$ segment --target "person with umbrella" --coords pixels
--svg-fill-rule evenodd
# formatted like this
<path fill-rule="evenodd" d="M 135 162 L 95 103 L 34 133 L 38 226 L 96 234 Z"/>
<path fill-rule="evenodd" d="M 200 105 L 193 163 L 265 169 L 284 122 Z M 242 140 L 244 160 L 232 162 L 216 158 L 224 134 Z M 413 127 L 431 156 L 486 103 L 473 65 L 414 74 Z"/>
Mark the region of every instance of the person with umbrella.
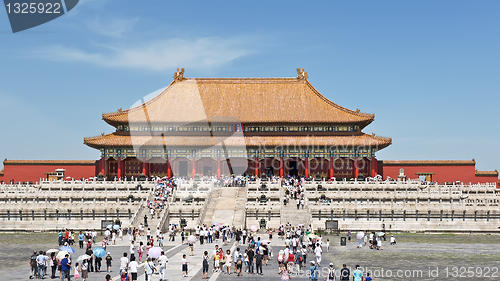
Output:
<path fill-rule="evenodd" d="M 68 281 L 71 281 L 70 277 L 71 261 L 69 261 L 69 253 L 66 253 L 64 257 L 61 261 L 61 281 L 63 281 L 66 277 Z"/>
<path fill-rule="evenodd" d="M 51 277 L 52 279 L 56 278 L 55 275 L 58 263 L 57 259 L 55 254 L 57 250 L 55 251 L 49 252 L 50 250 L 46 252 L 51 254 L 49 259 L 50 263 L 49 264 L 51 268 Z"/>
<path fill-rule="evenodd" d="M 361 231 L 356 234 L 356 238 L 358 239 L 358 244 L 357 248 L 361 248 L 362 246 L 362 240 L 365 235 L 364 232 Z"/>
<path fill-rule="evenodd" d="M 89 272 L 94 272 L 94 266 L 93 261 L 94 261 L 93 257 L 94 257 L 93 251 L 91 247 L 88 247 L 85 253 L 87 255 L 90 257 L 88 261 L 89 263 Z M 83 269 L 82 271 L 82 278 L 85 279 L 85 277 L 83 277 Z"/>
<path fill-rule="evenodd" d="M 194 235 L 190 235 L 187 240 L 188 240 L 188 244 L 190 253 L 190 256 L 193 256 L 194 254 L 194 243 L 195 243 L 197 239 Z"/>

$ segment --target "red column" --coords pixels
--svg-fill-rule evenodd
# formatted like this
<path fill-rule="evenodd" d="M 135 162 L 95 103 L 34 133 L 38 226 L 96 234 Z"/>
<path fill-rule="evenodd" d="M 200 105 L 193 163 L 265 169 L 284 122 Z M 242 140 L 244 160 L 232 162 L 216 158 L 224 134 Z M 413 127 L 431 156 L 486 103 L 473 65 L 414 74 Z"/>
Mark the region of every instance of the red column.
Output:
<path fill-rule="evenodd" d="M 254 168 L 254 172 L 256 177 L 260 176 L 259 175 L 259 161 L 258 157 L 255 157 Z"/>
<path fill-rule="evenodd" d="M 376 158 L 374 157 L 372 157 L 371 162 L 371 173 L 372 177 L 375 177 L 377 174 L 377 167 L 378 163 Z"/>
<path fill-rule="evenodd" d="M 354 167 L 354 178 L 357 179 L 359 175 L 359 158 L 357 157 L 355 158 Z"/>
<path fill-rule="evenodd" d="M 329 166 L 329 179 L 333 178 L 334 176 L 334 158 L 332 157 L 330 157 Z"/>
<path fill-rule="evenodd" d="M 284 177 L 284 161 L 283 157 L 280 157 L 280 177 Z"/>
<path fill-rule="evenodd" d="M 100 169 L 98 170 L 100 170 L 100 174 L 105 175 L 105 157 L 102 157 L 99 162 Z"/>
<path fill-rule="evenodd" d="M 146 159 L 144 156 L 142 159 L 142 173 L 147 176 L 147 169 L 146 164 L 147 166 Z"/>
<path fill-rule="evenodd" d="M 192 178 L 194 178 L 196 173 L 196 160 L 193 156 L 192 163 Z"/>
<path fill-rule="evenodd" d="M 167 177 L 170 178 L 172 177 L 172 173 L 171 162 L 170 157 L 167 157 Z"/>
<path fill-rule="evenodd" d="M 221 178 L 221 161 L 220 157 L 217 157 L 217 178 Z"/>
<path fill-rule="evenodd" d="M 122 164 L 121 157 L 118 157 L 117 160 L 117 178 L 120 179 L 122 174 L 121 173 L 121 168 Z"/>
<path fill-rule="evenodd" d="M 305 157 L 305 171 L 304 175 L 306 178 L 309 177 L 309 157 Z"/>

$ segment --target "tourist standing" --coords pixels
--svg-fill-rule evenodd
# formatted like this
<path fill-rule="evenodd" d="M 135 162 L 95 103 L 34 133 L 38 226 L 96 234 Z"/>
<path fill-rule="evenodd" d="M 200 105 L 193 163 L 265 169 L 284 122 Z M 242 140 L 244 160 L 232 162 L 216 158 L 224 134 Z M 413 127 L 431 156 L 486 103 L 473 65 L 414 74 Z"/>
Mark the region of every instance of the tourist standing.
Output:
<path fill-rule="evenodd" d="M 321 265 L 322 255 L 322 250 L 319 244 L 320 243 L 316 244 L 316 246 L 314 250 L 315 254 L 316 260 L 317 265 L 319 266 Z"/>
<path fill-rule="evenodd" d="M 80 278 L 79 268 L 79 264 L 78 261 L 75 265 L 74 269 L 73 276 L 75 279 L 75 281 L 78 281 L 79 276 Z"/>
<path fill-rule="evenodd" d="M 168 259 L 165 255 L 163 250 L 161 253 L 161 255 L 158 259 L 159 267 L 159 275 L 160 281 L 166 281 L 166 275 L 165 277 L 166 268 L 166 264 L 168 263 Z"/>
<path fill-rule="evenodd" d="M 34 251 L 30 258 L 30 260 L 29 264 L 31 269 L 30 270 L 30 275 L 29 279 L 31 279 L 36 278 L 37 274 L 37 267 L 38 269 L 37 260 L 37 253 L 38 252 Z"/>
<path fill-rule="evenodd" d="M 120 260 L 120 274 L 123 270 L 127 271 L 128 270 L 129 262 L 127 255 L 126 251 L 125 253 L 124 251 L 123 256 Z"/>
<path fill-rule="evenodd" d="M 139 244 L 139 248 L 138 246 L 137 251 L 139 255 L 138 260 L 141 261 L 143 256 L 144 250 L 144 245 L 142 241 Z"/>
<path fill-rule="evenodd" d="M 111 258 L 110 252 L 108 252 L 106 257 L 105 260 L 106 260 L 107 272 L 111 272 L 112 260 L 113 262 L 112 256 Z"/>
<path fill-rule="evenodd" d="M 88 271 L 89 265 L 88 260 L 83 260 L 81 266 L 81 276 L 83 281 L 85 281 L 88 277 Z"/>
<path fill-rule="evenodd" d="M 138 270 L 139 265 L 138 264 L 135 258 L 136 257 L 132 258 L 129 264 L 129 267 L 131 275 L 131 279 L 132 281 L 136 281 L 137 280 Z"/>
<path fill-rule="evenodd" d="M 186 258 L 186 256 L 187 255 L 183 254 L 183 257 L 181 261 L 182 267 L 182 273 L 183 277 L 187 277 L 188 275 L 188 263 L 189 263 Z"/>
<path fill-rule="evenodd" d="M 311 265 L 309 271 L 310 269 L 310 274 L 309 279 L 312 281 L 317 281 L 318 279 L 318 271 L 319 271 L 317 266 L 316 266 L 314 261 L 311 261 L 310 263 Z"/>
<path fill-rule="evenodd" d="M 324 279 L 324 281 L 336 281 L 335 270 L 333 263 L 330 263 L 330 265 L 328 269 L 328 272 Z"/>
<path fill-rule="evenodd" d="M 286 267 L 282 270 L 281 275 L 281 279 L 282 281 L 286 281 L 291 279 L 288 269 Z"/>
<path fill-rule="evenodd" d="M 340 280 L 343 281 L 349 281 L 350 274 L 350 270 L 347 268 L 346 264 L 343 264 L 343 267 L 340 272 Z"/>
<path fill-rule="evenodd" d="M 55 252 L 52 252 L 50 258 L 50 264 L 49 262 L 51 269 L 51 277 L 52 279 L 56 278 L 55 275 L 58 263 L 56 257 Z"/>
<path fill-rule="evenodd" d="M 254 274 L 254 258 L 255 254 L 252 246 L 251 245 L 247 252 L 248 262 L 249 266 L 248 264 L 249 269 L 248 273 L 250 274 Z"/>
<path fill-rule="evenodd" d="M 188 244 L 190 256 L 193 256 L 194 254 L 194 246 L 192 242 L 188 241 Z"/>
<path fill-rule="evenodd" d="M 208 279 L 209 262 L 207 261 L 209 260 L 208 251 L 204 251 L 204 253 L 202 265 L 202 272 L 203 274 L 202 279 Z"/>
<path fill-rule="evenodd" d="M 69 260 L 69 254 L 66 254 L 64 258 L 61 261 L 61 279 L 62 281 L 66 278 L 69 281 L 71 280 L 70 270 L 71 268 L 71 263 Z"/>
<path fill-rule="evenodd" d="M 131 241 L 130 248 L 130 255 L 131 259 L 133 257 L 135 257 L 135 246 L 134 241 Z"/>
<path fill-rule="evenodd" d="M 43 251 L 40 251 L 38 256 L 36 257 L 37 265 L 37 275 L 39 279 L 43 279 L 41 278 L 45 275 L 44 274 L 45 258 L 43 254 Z"/>
<path fill-rule="evenodd" d="M 79 244 L 79 248 L 82 249 L 83 249 L 84 245 L 83 241 L 84 242 L 85 235 L 84 235 L 81 230 L 78 236 Z"/>
<path fill-rule="evenodd" d="M 100 257 L 94 256 L 95 268 L 95 272 L 99 273 L 101 271 L 101 267 L 102 257 Z"/>
<path fill-rule="evenodd" d="M 91 258 L 89 260 L 89 272 L 94 272 L 94 268 L 93 259 L 94 255 L 92 250 L 89 246 L 86 251 L 86 254 L 90 256 Z"/>
<path fill-rule="evenodd" d="M 355 269 L 353 272 L 353 281 L 363 281 L 363 274 L 361 270 L 359 270 L 359 265 L 357 265 L 356 264 Z"/>

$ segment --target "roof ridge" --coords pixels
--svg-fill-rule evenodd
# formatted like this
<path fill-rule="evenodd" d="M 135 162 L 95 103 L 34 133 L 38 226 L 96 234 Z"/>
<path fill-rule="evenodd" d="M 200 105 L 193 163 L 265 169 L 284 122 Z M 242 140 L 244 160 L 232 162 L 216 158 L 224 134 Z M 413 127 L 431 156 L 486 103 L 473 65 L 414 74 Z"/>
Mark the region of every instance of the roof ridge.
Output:
<path fill-rule="evenodd" d="M 117 115 L 126 114 L 133 111 L 138 110 L 141 106 L 142 108 L 145 106 L 158 99 L 165 93 L 168 88 L 176 82 L 176 80 L 173 80 L 169 85 L 164 88 L 161 92 L 152 98 L 147 101 L 140 104 L 134 107 L 124 110 L 107 114 L 102 114 L 104 120 L 104 115 L 106 115 L 106 117 L 116 116 Z"/>
<path fill-rule="evenodd" d="M 327 98 L 322 94 L 307 80 L 305 80 L 306 84 L 310 87 L 315 94 L 324 101 L 333 106 L 348 113 L 356 115 L 363 117 L 371 117 L 371 119 L 374 119 L 374 114 L 363 113 L 358 111 L 354 111 L 345 107 L 342 106 L 332 101 Z"/>

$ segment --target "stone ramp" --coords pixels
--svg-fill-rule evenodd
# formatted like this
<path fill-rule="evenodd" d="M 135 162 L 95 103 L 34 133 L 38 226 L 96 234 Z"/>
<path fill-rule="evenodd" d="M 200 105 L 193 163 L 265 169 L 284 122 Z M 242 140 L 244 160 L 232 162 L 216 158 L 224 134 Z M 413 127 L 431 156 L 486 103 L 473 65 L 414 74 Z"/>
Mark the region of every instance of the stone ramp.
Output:
<path fill-rule="evenodd" d="M 233 224 L 236 228 L 240 228 L 243 229 L 245 225 L 245 211 L 247 200 L 247 187 L 238 187 L 238 192 L 236 200 L 235 209 L 235 211 L 232 226 Z"/>
<path fill-rule="evenodd" d="M 301 206 L 299 210 L 296 208 L 296 204 L 294 200 L 290 200 L 290 203 L 286 205 L 286 206 L 282 204 L 281 211 L 281 223 L 284 224 L 289 223 L 293 226 L 295 226 L 299 224 L 303 224 L 306 225 L 310 224 L 311 218 L 311 214 L 308 207 L 306 206 L 305 205 L 303 210 Z"/>
<path fill-rule="evenodd" d="M 246 189 L 241 187 L 218 187 L 220 188 L 215 188 L 210 197 L 207 205 L 207 209 L 203 221 L 202 219 L 203 224 L 210 225 L 214 223 L 220 223 L 232 225 L 238 227 L 242 227 L 244 223 L 244 215 L 246 200 Z"/>
<path fill-rule="evenodd" d="M 203 219 L 201 220 L 202 224 L 204 224 L 208 225 L 212 224 L 212 219 L 214 215 L 219 197 L 221 194 L 221 187 L 214 187 L 210 194 L 209 198 L 206 199 L 210 201 L 208 201 L 205 213 Z"/>

